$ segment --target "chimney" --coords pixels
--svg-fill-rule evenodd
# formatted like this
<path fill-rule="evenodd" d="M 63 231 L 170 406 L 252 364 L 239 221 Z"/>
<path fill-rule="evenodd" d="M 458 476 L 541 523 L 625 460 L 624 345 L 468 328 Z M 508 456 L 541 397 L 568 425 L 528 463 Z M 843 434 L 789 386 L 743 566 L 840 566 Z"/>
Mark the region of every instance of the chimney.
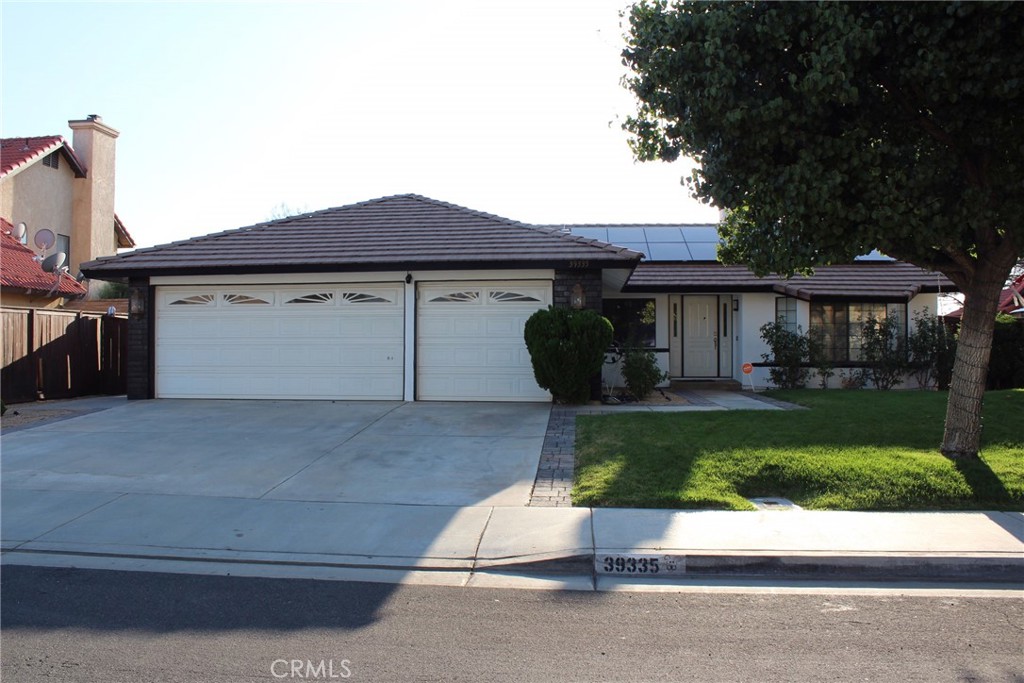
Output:
<path fill-rule="evenodd" d="M 115 254 L 117 245 L 114 223 L 115 167 L 115 145 L 119 132 L 103 123 L 99 115 L 92 114 L 81 120 L 71 120 L 67 123 L 73 132 L 72 148 L 86 169 L 86 178 L 75 179 L 73 197 L 70 271 L 73 276 L 78 273 L 81 263 L 103 256 Z"/>

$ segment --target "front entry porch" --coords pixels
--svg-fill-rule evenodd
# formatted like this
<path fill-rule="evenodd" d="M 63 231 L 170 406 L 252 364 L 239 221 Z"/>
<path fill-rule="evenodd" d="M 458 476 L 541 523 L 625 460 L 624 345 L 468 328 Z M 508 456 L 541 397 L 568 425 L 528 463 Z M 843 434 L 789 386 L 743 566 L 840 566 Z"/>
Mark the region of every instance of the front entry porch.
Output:
<path fill-rule="evenodd" d="M 693 380 L 710 380 L 734 377 L 734 360 L 733 355 L 734 341 L 738 341 L 736 334 L 734 318 L 737 300 L 731 295 L 701 295 L 670 295 L 668 299 L 670 320 L 669 341 L 669 374 L 672 379 Z"/>

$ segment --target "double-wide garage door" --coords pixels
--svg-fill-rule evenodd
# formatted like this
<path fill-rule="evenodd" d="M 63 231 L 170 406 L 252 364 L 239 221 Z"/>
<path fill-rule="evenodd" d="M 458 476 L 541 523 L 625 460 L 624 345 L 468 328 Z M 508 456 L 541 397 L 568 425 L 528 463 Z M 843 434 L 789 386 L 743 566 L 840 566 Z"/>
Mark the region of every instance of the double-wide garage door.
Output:
<path fill-rule="evenodd" d="M 272 287 L 158 288 L 156 328 L 156 393 L 158 397 L 252 398 L 303 398 L 402 399 L 403 391 L 404 298 L 402 284 L 380 285 L 325 285 Z"/>
<path fill-rule="evenodd" d="M 522 334 L 527 317 L 550 303 L 550 282 L 539 281 L 495 283 L 418 283 L 415 316 L 415 368 L 407 368 L 405 283 L 189 287 L 163 286 L 157 288 L 156 335 L 156 395 L 163 398 L 402 399 L 405 395 L 405 376 L 415 372 L 415 397 L 421 400 L 548 400 L 548 394 L 536 385 Z"/>

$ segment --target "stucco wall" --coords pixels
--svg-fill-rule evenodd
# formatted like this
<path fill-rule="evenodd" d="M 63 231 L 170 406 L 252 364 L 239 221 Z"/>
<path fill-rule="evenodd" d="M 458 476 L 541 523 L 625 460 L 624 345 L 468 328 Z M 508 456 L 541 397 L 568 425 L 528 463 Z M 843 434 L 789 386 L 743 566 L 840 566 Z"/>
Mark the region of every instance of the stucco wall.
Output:
<path fill-rule="evenodd" d="M 72 237 L 72 258 L 75 258 L 72 233 L 73 219 L 73 192 L 74 174 L 66 160 L 61 158 L 59 168 L 55 169 L 43 165 L 41 160 L 2 181 L 4 188 L 0 195 L 0 214 L 15 224 L 25 222 L 28 227 L 28 247 L 35 249 L 33 238 L 40 229 L 47 228 L 55 233 Z M 56 247 L 46 252 L 54 254 Z"/>

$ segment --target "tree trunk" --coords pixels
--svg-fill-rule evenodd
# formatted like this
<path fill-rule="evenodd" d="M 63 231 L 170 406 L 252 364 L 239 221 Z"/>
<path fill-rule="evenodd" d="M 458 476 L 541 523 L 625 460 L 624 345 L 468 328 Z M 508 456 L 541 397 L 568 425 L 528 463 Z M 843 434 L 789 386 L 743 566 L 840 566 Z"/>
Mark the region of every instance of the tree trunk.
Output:
<path fill-rule="evenodd" d="M 985 267 L 980 264 L 969 287 L 962 289 L 965 296 L 958 344 L 949 391 L 943 440 L 940 450 L 945 456 L 955 459 L 977 459 L 979 454 L 982 425 L 981 415 L 999 298 L 1007 273 L 996 267 Z"/>

